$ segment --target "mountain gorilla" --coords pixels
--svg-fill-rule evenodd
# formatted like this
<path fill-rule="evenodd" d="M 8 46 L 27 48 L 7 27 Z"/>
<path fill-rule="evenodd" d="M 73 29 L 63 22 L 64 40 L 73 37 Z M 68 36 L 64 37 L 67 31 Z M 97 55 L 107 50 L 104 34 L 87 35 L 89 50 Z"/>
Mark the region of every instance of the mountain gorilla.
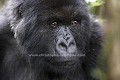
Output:
<path fill-rule="evenodd" d="M 94 77 L 92 72 L 96 65 L 96 61 L 100 52 L 102 39 L 101 28 L 98 24 L 90 15 L 87 9 L 87 5 L 84 0 L 9 0 L 5 7 L 1 10 L 0 17 L 0 80 L 96 80 Z"/>

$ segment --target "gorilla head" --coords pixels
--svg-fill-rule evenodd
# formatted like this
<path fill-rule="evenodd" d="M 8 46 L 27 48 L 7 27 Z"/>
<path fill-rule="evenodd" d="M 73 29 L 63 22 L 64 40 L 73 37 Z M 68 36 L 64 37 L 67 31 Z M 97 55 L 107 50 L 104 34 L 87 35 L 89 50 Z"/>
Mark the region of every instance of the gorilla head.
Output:
<path fill-rule="evenodd" d="M 8 3 L 9 5 L 6 10 L 7 11 L 8 21 L 10 23 L 8 27 L 11 27 L 12 31 L 11 33 L 14 33 L 14 37 L 11 37 L 13 42 L 9 41 L 10 45 L 15 46 L 14 48 L 10 49 L 14 51 L 12 52 L 7 51 L 7 53 L 5 57 L 8 56 L 12 55 L 12 56 L 11 60 L 5 60 L 6 63 L 12 66 L 10 72 L 9 72 L 9 68 L 7 72 L 6 73 L 11 73 L 10 78 L 9 80 L 61 80 L 93 80 L 92 76 L 90 75 L 92 69 L 95 65 L 96 59 L 100 50 L 101 46 L 101 30 L 99 25 L 92 19 L 91 18 L 87 9 L 87 6 L 84 0 L 10 0 Z M 32 78 L 29 78 L 31 74 Z"/>
<path fill-rule="evenodd" d="M 56 59 L 52 61 L 59 61 L 57 62 L 69 61 L 73 61 L 79 58 L 77 56 L 71 57 L 69 56 L 71 55 L 84 54 L 87 49 L 84 47 L 88 46 L 89 40 L 91 34 L 90 29 L 90 22 L 88 13 L 86 8 L 86 4 L 83 4 L 84 1 L 76 0 L 64 0 L 66 1 L 58 0 L 37 0 L 39 1 L 28 0 L 28 1 L 21 3 L 18 9 L 20 11 L 16 11 L 16 13 L 14 17 L 16 16 L 15 23 L 17 23 L 13 29 L 14 29 L 15 35 L 19 43 L 23 49 L 24 50 L 25 50 L 27 54 L 43 54 L 56 55 L 60 56 L 55 59 L 55 57 L 53 57 L 49 60 Z"/>

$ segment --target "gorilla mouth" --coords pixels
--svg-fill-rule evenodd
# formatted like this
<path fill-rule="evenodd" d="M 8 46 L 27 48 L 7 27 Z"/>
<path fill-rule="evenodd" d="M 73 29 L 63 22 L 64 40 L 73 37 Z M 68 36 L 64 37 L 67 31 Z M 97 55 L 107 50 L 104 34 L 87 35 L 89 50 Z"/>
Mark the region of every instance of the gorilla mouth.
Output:
<path fill-rule="evenodd" d="M 79 58 L 77 57 L 53 57 L 48 59 L 47 58 L 47 62 L 51 65 L 58 67 L 64 67 L 68 68 L 72 66 L 72 67 L 78 64 L 76 64 L 79 60 Z"/>
<path fill-rule="evenodd" d="M 51 65 L 55 67 L 61 68 L 65 68 L 69 69 L 74 67 L 78 64 L 75 64 L 78 62 L 72 61 L 66 61 L 62 62 L 50 62 Z"/>
<path fill-rule="evenodd" d="M 62 66 L 67 65 L 74 65 L 76 63 L 73 61 L 67 61 L 63 62 L 57 62 L 51 63 L 57 66 L 58 65 L 64 65 Z"/>

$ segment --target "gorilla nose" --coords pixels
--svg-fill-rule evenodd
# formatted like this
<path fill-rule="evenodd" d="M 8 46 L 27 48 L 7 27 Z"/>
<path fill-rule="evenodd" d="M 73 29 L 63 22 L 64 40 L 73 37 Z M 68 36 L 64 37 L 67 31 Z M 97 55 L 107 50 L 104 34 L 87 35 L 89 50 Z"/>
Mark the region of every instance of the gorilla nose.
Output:
<path fill-rule="evenodd" d="M 62 38 L 64 37 L 59 38 L 57 43 L 56 48 L 57 52 L 61 54 L 69 53 L 70 54 L 75 53 L 76 49 L 76 45 L 75 41 L 73 37 L 69 36 L 69 37 Z"/>

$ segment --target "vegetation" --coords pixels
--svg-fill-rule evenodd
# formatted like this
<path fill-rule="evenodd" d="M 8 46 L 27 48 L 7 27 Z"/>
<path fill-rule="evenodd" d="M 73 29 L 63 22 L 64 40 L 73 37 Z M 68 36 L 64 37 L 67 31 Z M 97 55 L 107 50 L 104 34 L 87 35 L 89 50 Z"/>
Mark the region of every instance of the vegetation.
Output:
<path fill-rule="evenodd" d="M 103 27 L 105 35 L 104 33 L 104 42 L 103 47 L 104 47 L 101 54 L 100 58 L 98 62 L 99 63 L 97 68 L 95 72 L 96 76 L 101 80 L 120 80 L 120 21 L 119 23 L 120 19 L 120 5 L 119 7 L 120 3 L 119 0 L 96 0 L 96 2 L 88 2 L 89 7 L 91 12 L 96 15 L 100 17 L 103 21 L 104 27 Z"/>

